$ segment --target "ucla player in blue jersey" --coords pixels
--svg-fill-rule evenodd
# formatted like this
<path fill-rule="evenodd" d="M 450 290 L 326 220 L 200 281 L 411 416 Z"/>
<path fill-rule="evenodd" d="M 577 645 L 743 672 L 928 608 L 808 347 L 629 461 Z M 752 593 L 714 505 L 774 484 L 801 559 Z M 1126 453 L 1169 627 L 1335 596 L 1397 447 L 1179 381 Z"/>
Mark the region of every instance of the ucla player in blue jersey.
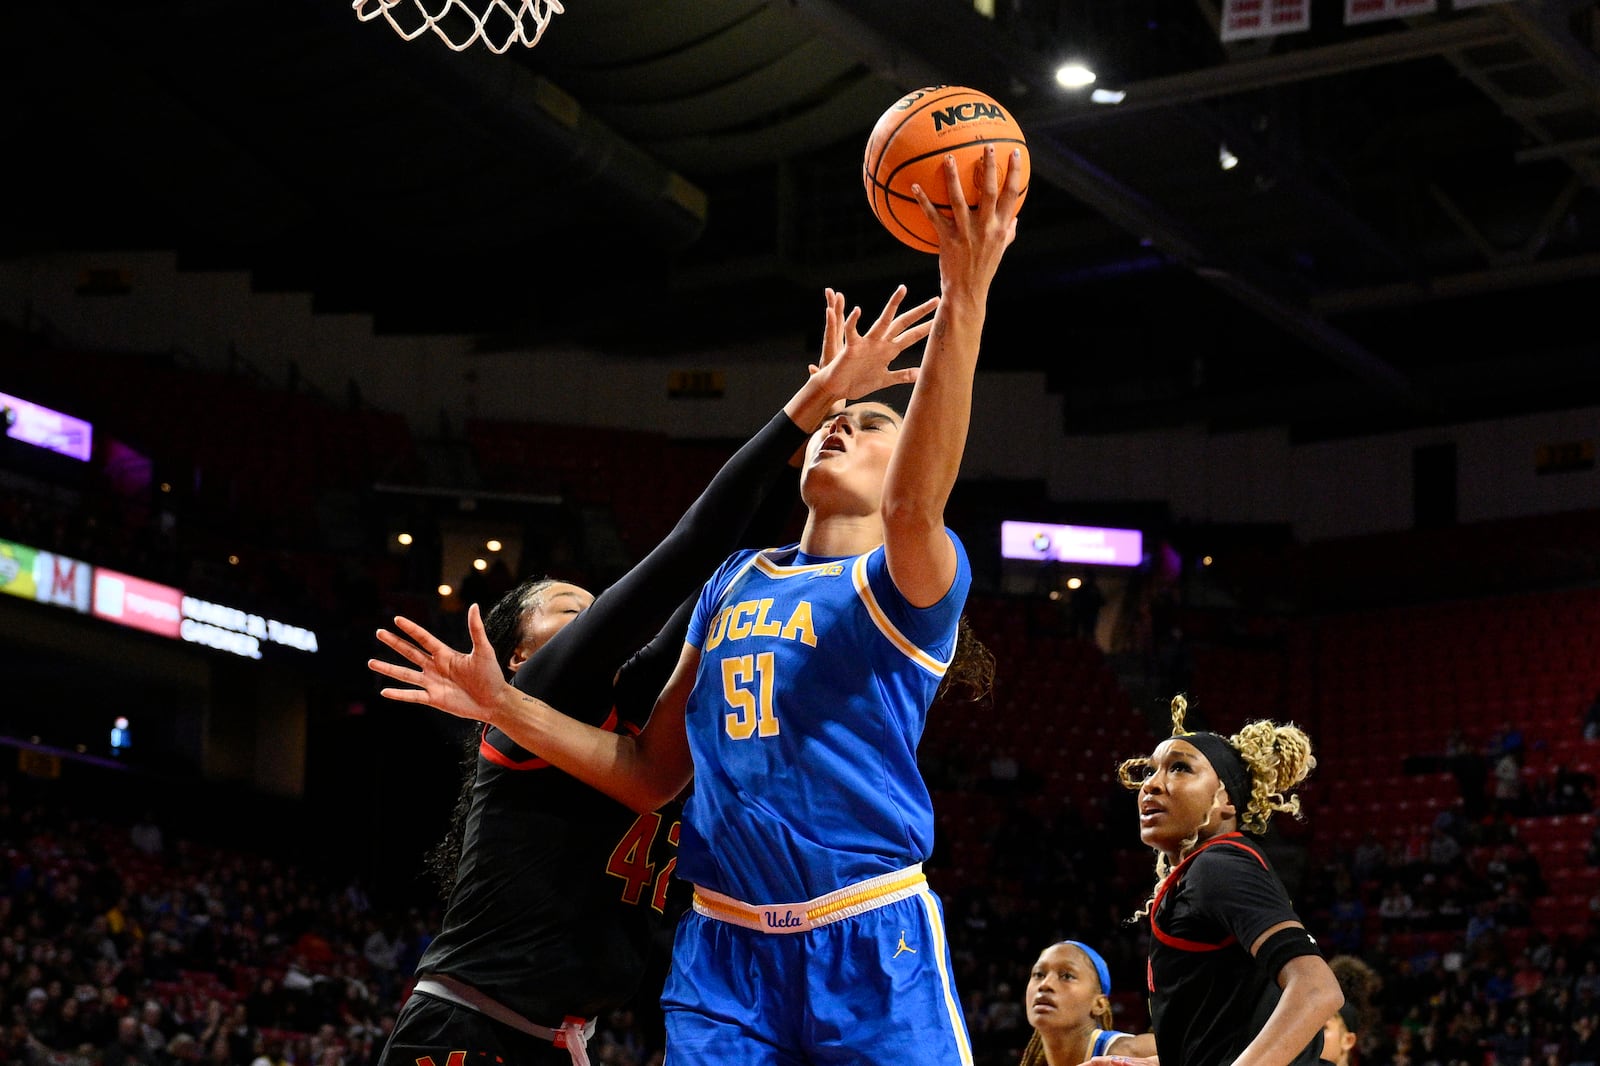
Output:
<path fill-rule="evenodd" d="M 1033 965 L 1027 984 L 1024 1004 L 1033 1033 L 1018 1066 L 1076 1066 L 1096 1057 L 1111 1056 L 1119 1066 L 1133 1058 L 1149 1059 L 1157 1054 L 1153 1034 L 1137 1035 L 1113 1029 L 1110 969 L 1104 958 L 1088 944 L 1072 940 L 1064 940 L 1046 947 Z"/>
<path fill-rule="evenodd" d="M 989 150 L 977 208 L 945 219 L 918 188 L 921 209 L 939 229 L 941 296 L 905 415 L 881 403 L 849 403 L 810 437 L 802 469 L 801 492 L 810 513 L 798 544 L 731 558 L 702 591 L 681 657 L 646 727 L 636 738 L 589 728 L 504 682 L 475 609 L 468 612 L 473 654 L 455 652 L 409 620 L 396 620 L 415 645 L 394 634 L 379 634 L 417 669 L 374 662 L 375 670 L 412 687 L 383 689 L 385 695 L 490 723 L 531 751 L 642 812 L 674 799 L 693 777 L 676 873 L 694 885 L 693 909 L 679 925 L 662 1005 L 667 1017 L 668 1064 L 918 1063 L 971 1065 L 972 1055 L 952 977 L 941 909 L 920 869 L 933 847 L 933 811 L 914 757 L 929 706 L 956 653 L 958 625 L 971 577 L 965 550 L 942 518 L 962 458 L 989 286 L 1015 234 L 1015 205 L 1023 190 L 1015 156 L 1005 166 Z M 837 294 L 830 299 L 826 348 L 863 343 Z M 956 165 L 946 160 L 947 203 L 966 202 Z"/>

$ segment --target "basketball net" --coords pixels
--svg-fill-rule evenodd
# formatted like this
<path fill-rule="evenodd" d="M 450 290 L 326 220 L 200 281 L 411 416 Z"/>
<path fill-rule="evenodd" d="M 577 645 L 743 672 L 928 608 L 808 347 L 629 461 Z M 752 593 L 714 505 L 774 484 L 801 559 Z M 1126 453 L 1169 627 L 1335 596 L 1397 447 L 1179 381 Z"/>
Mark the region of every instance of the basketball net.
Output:
<path fill-rule="evenodd" d="M 516 42 L 531 48 L 537 43 L 553 17 L 565 11 L 561 0 L 475 0 L 481 11 L 465 0 L 353 0 L 352 8 L 363 22 L 382 17 L 407 42 L 431 30 L 453 50 L 464 51 L 480 40 L 494 53 L 503 54 Z"/>

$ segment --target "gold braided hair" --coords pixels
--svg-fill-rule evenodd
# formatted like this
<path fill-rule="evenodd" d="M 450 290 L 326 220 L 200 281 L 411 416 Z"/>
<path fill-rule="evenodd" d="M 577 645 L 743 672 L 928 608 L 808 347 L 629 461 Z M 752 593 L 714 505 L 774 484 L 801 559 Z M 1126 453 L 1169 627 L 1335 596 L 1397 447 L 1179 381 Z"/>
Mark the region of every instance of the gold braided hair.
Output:
<path fill-rule="evenodd" d="M 1258 835 L 1265 832 L 1273 812 L 1281 812 L 1301 818 L 1299 796 L 1287 797 L 1287 791 L 1305 780 L 1316 765 L 1309 737 L 1294 724 L 1279 725 L 1264 719 L 1247 723 L 1238 733 L 1225 739 L 1239 754 L 1251 777 L 1251 793 L 1246 803 L 1235 802 L 1240 829 Z M 1117 771 L 1118 780 L 1126 788 L 1137 792 L 1152 763 L 1147 756 L 1121 762 Z M 1192 733 L 1184 725 L 1188 704 L 1185 694 L 1174 695 L 1170 707 L 1174 738 Z M 1164 853 L 1157 856 L 1157 887 L 1175 867 Z M 1200 830 L 1183 843 L 1179 856 L 1185 856 L 1199 843 Z M 1226 790 L 1220 788 L 1201 831 L 1221 806 Z M 1154 898 L 1153 894 L 1134 917 L 1146 915 Z"/>

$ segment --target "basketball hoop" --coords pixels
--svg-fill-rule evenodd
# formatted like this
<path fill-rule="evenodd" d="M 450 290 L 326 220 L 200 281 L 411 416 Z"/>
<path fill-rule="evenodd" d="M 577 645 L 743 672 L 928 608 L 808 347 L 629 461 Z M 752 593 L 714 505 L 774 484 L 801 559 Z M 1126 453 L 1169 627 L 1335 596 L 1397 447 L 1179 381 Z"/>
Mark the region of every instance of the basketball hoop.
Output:
<path fill-rule="evenodd" d="M 352 8 L 363 22 L 382 17 L 404 40 L 409 41 L 431 30 L 453 50 L 464 51 L 480 40 L 494 53 L 503 54 L 516 42 L 530 48 L 536 45 L 553 16 L 565 12 L 560 0 L 402 0 L 353 0 Z"/>

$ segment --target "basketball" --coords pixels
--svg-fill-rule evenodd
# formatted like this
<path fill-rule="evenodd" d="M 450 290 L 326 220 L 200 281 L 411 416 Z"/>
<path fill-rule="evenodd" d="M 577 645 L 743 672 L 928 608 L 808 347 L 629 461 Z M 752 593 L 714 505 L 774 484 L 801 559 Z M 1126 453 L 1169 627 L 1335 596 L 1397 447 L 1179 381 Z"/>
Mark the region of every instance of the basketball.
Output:
<path fill-rule="evenodd" d="M 881 224 L 896 238 L 914 250 L 938 252 L 938 235 L 923 213 L 910 187 L 919 183 L 942 215 L 951 215 L 942 163 L 947 153 L 955 155 L 969 209 L 976 206 L 981 189 L 985 146 L 995 145 L 1001 183 L 1005 182 L 1012 149 L 1021 148 L 1022 194 L 1016 203 L 1019 210 L 1026 195 L 1030 173 L 1028 152 L 1023 131 L 1007 110 L 990 96 L 971 87 L 935 86 L 912 91 L 888 108 L 877 121 L 868 140 L 863 161 L 863 181 L 871 209 Z"/>

